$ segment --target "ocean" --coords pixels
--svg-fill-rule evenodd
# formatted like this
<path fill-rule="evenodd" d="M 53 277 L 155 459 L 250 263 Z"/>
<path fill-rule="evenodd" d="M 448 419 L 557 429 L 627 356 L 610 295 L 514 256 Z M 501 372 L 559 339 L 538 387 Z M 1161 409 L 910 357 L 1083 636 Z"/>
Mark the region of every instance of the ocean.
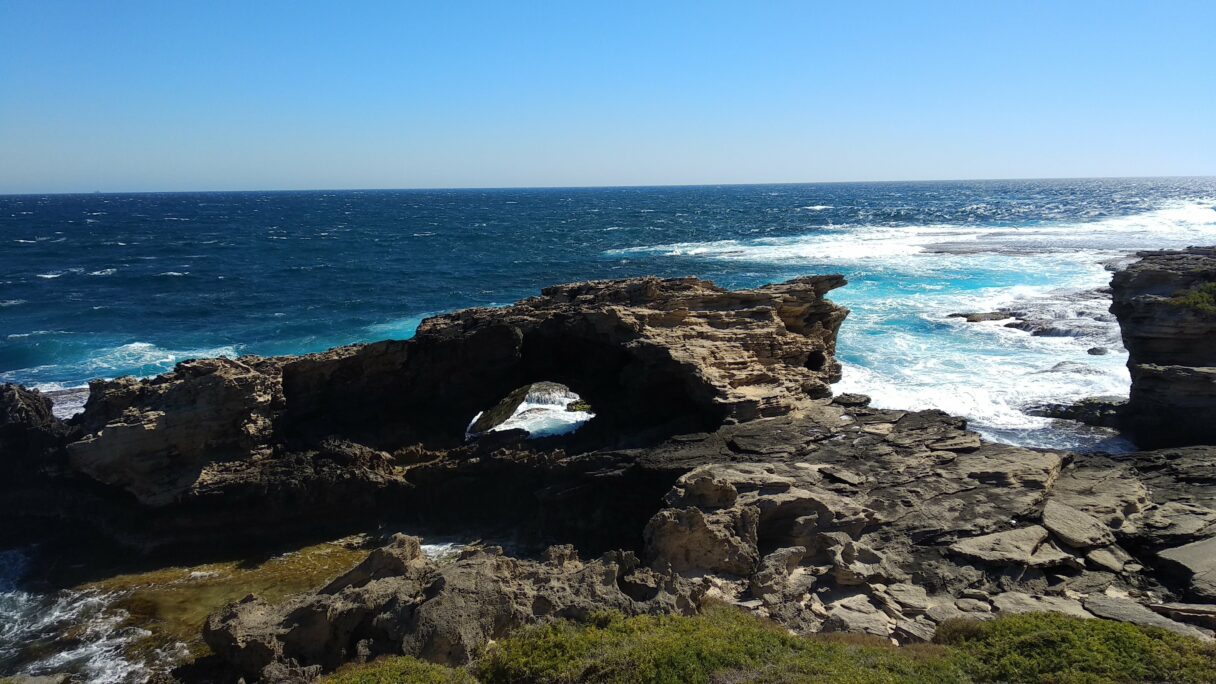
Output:
<path fill-rule="evenodd" d="M 1129 383 L 1119 331 L 1102 293 L 1112 269 L 1138 250 L 1216 243 L 1216 178 L 1177 178 L 818 184 L 639 188 L 109 194 L 0 197 L 0 380 L 50 390 L 80 387 L 92 378 L 160 374 L 188 357 L 305 353 L 354 342 L 410 337 L 423 317 L 464 307 L 505 305 L 559 282 L 646 275 L 706 277 L 728 288 L 750 287 L 812 273 L 842 272 L 851 283 L 830 296 L 852 310 L 838 341 L 845 377 L 836 390 L 869 394 L 878 406 L 908 409 L 938 408 L 963 417 L 989 439 L 1030 446 L 1119 451 L 1130 447 L 1108 433 L 1029 416 L 1026 407 L 1096 395 L 1126 395 Z M 122 646 L 137 637 L 102 597 L 86 593 L 30 594 L 20 587 L 26 553 L 0 551 L 0 673 L 76 670 L 92 681 L 142 681 L 148 670 L 123 656 Z M 53 639 L 73 625 L 86 625 L 72 646 L 29 660 L 22 646 Z M 1024 330 L 1000 321 L 970 323 L 950 315 L 1001 309 L 1018 311 Z M 78 409 L 78 403 L 56 406 L 64 416 Z"/>
<path fill-rule="evenodd" d="M 1109 266 L 1137 250 L 1216 243 L 1216 178 L 873 183 L 632 188 L 109 194 L 0 197 L 0 380 L 49 390 L 81 386 L 91 378 L 158 374 L 189 357 L 307 353 L 353 342 L 409 337 L 424 316 L 465 307 L 504 305 L 558 282 L 645 275 L 706 277 L 727 288 L 749 287 L 810 273 L 843 272 L 851 283 L 831 296 L 853 310 L 840 335 L 839 354 L 846 372 L 837 390 L 869 393 L 881 407 L 942 409 L 965 417 L 988 438 L 1032 446 L 1118 449 L 1103 433 L 1063 427 L 1022 412 L 1035 403 L 1126 393 L 1129 381 L 1118 331 L 1104 299 L 1086 294 L 1109 283 Z M 1004 322 L 968 323 L 949 314 L 986 311 L 1012 307 L 1047 329 L 1044 335 L 1006 327 Z M 1097 346 L 1111 352 L 1100 357 L 1086 352 Z"/>

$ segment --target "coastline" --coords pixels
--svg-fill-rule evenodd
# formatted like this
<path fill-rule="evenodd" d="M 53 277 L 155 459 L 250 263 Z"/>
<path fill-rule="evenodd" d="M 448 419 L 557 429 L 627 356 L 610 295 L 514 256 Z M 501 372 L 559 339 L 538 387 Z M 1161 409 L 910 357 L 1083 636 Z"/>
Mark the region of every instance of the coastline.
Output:
<path fill-rule="evenodd" d="M 1121 460 L 989 443 L 947 413 L 871 408 L 867 397 L 831 392 L 841 373 L 834 338 L 847 312 L 823 297 L 845 280 L 822 275 L 747 291 L 729 291 L 695 279 L 612 281 L 557 286 L 511 307 L 462 311 L 425 321 L 414 340 L 341 348 L 312 356 L 188 361 L 164 377 L 97 382 L 89 407 L 67 432 L 45 414 L 26 424 L 31 445 L 67 439 L 68 480 L 50 470 L 42 487 L 66 487 L 88 497 L 90 517 L 119 542 L 179 555 L 224 529 L 230 555 L 243 542 L 228 529 L 239 509 L 249 547 L 318 526 L 383 524 L 395 509 L 411 533 L 429 527 L 472 537 L 506 533 L 513 551 L 475 542 L 448 566 L 419 558 L 405 537 L 394 537 L 364 560 L 363 571 L 444 615 L 455 594 L 420 589 L 416 574 L 482 578 L 460 601 L 490 601 L 496 586 L 531 595 L 536 580 L 561 590 L 507 621 L 516 627 L 551 618 L 544 605 L 585 601 L 584 590 L 626 614 L 685 610 L 711 596 L 805 633 L 857 630 L 904 643 L 927 639 L 942 621 L 1041 610 L 1137 621 L 1207 640 L 1212 635 L 1169 602 L 1206 602 L 1201 575 L 1178 570 L 1195 559 L 1163 560 L 1205 540 L 1216 514 L 1205 507 L 1216 485 L 1201 478 L 1211 447 L 1133 454 Z M 278 600 L 219 608 L 208 617 L 206 640 L 219 661 L 252 677 L 302 665 L 313 676 L 355 656 L 339 642 L 276 642 Z M 524 378 L 563 380 L 597 410 L 589 424 L 569 435 L 529 441 L 518 429 L 465 444 L 466 421 Z M 425 639 L 405 653 L 459 666 L 498 632 L 445 617 L 434 624 L 435 634 L 472 629 L 481 636 L 440 658 Z M 332 612 L 330 593 L 295 593 L 282 610 Z M 346 601 L 383 610 L 365 577 L 347 581 Z M 270 661 L 239 644 L 266 626 Z M 429 375 L 443 376 L 446 390 L 412 399 L 401 387 L 438 388 Z M 189 408 L 207 419 L 199 424 L 162 419 Z M 156 530 L 122 522 L 151 514 L 163 520 Z M 38 394 L 7 394 L 38 414 Z M 131 426 L 141 426 L 139 441 L 113 440 Z M 179 450 L 191 442 L 210 445 L 193 456 Z M 263 483 L 253 498 L 244 493 L 251 476 Z M 539 497 L 530 504 L 511 494 L 522 490 Z M 284 498 L 279 492 L 306 491 L 305 499 Z M 575 577 L 609 577 L 586 585 Z M 574 545 L 542 551 L 550 542 Z"/>

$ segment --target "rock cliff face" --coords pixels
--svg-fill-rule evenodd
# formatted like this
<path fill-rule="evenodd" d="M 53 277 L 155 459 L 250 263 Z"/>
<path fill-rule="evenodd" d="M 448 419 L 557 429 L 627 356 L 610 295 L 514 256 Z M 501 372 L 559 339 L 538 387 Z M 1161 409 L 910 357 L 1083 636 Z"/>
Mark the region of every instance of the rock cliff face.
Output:
<path fill-rule="evenodd" d="M 456 488 L 450 480 L 420 493 L 416 483 L 461 474 L 447 464 L 493 452 L 510 434 L 470 447 L 463 445 L 468 421 L 518 387 L 538 381 L 563 382 L 596 407 L 596 417 L 572 436 L 547 440 L 547 450 L 587 451 L 655 444 L 671 434 L 712 430 L 725 423 L 816 410 L 815 398 L 827 397 L 841 370 L 834 358 L 836 332 L 848 312 L 823 296 L 846 281 L 838 276 L 817 276 L 747 291 L 726 291 L 702 280 L 645 278 L 558 286 L 508 308 L 469 310 L 425 320 L 414 339 L 348 347 L 305 357 L 218 359 L 184 362 L 170 373 L 148 380 L 122 379 L 93 382 L 86 408 L 69 429 L 48 413 L 43 396 L 7 387 L 4 401 L 20 414 L 0 436 L 28 461 L 30 435 L 55 434 L 73 476 L 91 485 L 94 513 L 84 521 L 141 547 L 224 531 L 225 537 L 266 534 L 272 527 L 360 519 L 370 514 L 439 517 L 426 506 L 448 507 L 432 493 Z M 526 454 L 514 460 L 530 464 L 526 480 L 540 489 L 585 476 L 585 468 L 634 469 L 630 456 L 602 456 L 593 463 L 537 468 L 537 459 Z M 12 511 L 18 515 L 74 516 L 62 505 Z M 492 486 L 467 485 L 466 494 L 483 488 L 479 501 L 500 501 Z M 668 486 L 674 475 L 664 474 L 641 493 Z M 497 457 L 493 467 L 522 470 L 511 458 Z"/>
<path fill-rule="evenodd" d="M 424 530 L 511 536 L 526 557 L 512 558 L 493 548 L 474 548 L 446 562 L 423 557 L 414 538 L 399 537 L 331 585 L 276 605 L 251 597 L 211 615 L 204 638 L 237 677 L 285 682 L 386 653 L 406 653 L 446 663 L 464 663 L 479 647 L 521 625 L 612 607 L 626 613 L 691 612 L 705 599 L 727 600 L 799 632 L 863 632 L 904 642 L 928 640 L 942 620 L 1045 610 L 1131 621 L 1209 639 L 1216 598 L 1216 446 L 1170 449 L 1115 459 L 991 444 L 942 411 L 877 410 L 861 395 L 830 396 L 829 383 L 839 377 L 834 338 L 846 312 L 823 297 L 844 279 L 826 275 L 735 293 L 703 281 L 643 279 L 559 286 L 508 308 L 471 310 L 427 320 L 414 340 L 348 347 L 306 357 L 192 361 L 157 379 L 95 382 L 85 413 L 65 426 L 37 393 L 7 386 L 0 394 L 0 464 L 17 474 L 0 484 L 0 513 L 19 521 L 39 516 L 95 529 L 137 547 L 231 545 L 337 526 L 370 528 L 399 523 Z M 530 441 L 507 431 L 465 443 L 468 422 L 516 389 L 539 381 L 561 382 L 592 404 L 596 417 L 573 435 Z M 1202 353 L 1177 348 L 1171 362 L 1208 363 Z M 1150 317 L 1163 303 L 1131 299 Z M 1148 348 L 1168 349 L 1142 326 Z"/>
<path fill-rule="evenodd" d="M 644 525 L 640 552 L 618 551 L 581 563 L 573 549 L 550 550 L 541 561 L 516 560 L 476 548 L 448 563 L 415 561 L 414 543 L 399 539 L 329 586 L 276 607 L 251 598 L 211 615 L 207 643 L 242 675 L 276 681 L 288 673 L 309 675 L 343 662 L 402 652 L 446 663 L 462 663 L 481 646 L 512 627 L 562 616 L 577 616 L 594 604 L 626 612 L 687 611 L 708 598 L 741 606 L 797 632 L 863 632 L 904 642 L 927 641 L 941 621 L 953 618 L 984 620 L 1013 612 L 1052 611 L 1152 625 L 1202 639 L 1211 639 L 1213 558 L 1210 547 L 1216 540 L 1216 450 L 1201 447 L 1139 454 L 1127 460 L 1038 451 L 985 443 L 959 420 L 939 412 L 886 411 L 867 408 L 853 397 L 833 415 L 774 417 L 722 428 L 714 433 L 679 436 L 638 454 L 638 459 L 682 470 Z"/>
<path fill-rule="evenodd" d="M 1114 275 L 1112 311 L 1118 318 L 1129 357 L 1128 364 L 1132 379 L 1130 400 L 1123 412 L 1123 427 L 1143 446 L 1171 446 L 1191 444 L 1216 444 L 1216 247 L 1193 247 L 1185 250 L 1141 253 L 1140 260 Z"/>

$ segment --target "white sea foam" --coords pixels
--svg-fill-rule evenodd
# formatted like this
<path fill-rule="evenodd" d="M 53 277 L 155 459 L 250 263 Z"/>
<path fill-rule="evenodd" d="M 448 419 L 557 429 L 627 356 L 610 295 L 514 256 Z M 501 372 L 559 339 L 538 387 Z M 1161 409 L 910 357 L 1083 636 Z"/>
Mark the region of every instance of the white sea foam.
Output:
<path fill-rule="evenodd" d="M 221 357 L 234 358 L 239 355 L 238 347 L 232 345 L 206 348 L 176 350 L 163 348 L 147 342 L 133 342 L 104 350 L 76 363 L 60 363 L 0 373 L 0 382 L 16 382 L 52 390 L 71 389 L 58 383 L 57 379 L 66 373 L 74 377 L 111 378 L 126 375 L 144 377 L 169 371 L 179 362 L 184 360 Z"/>
<path fill-rule="evenodd" d="M 20 666 L 20 675 L 46 675 L 68 671 L 75 672 L 86 681 L 103 684 L 146 681 L 148 674 L 145 665 L 128 659 L 122 651 L 130 642 L 147 634 L 145 630 L 124 626 L 128 616 L 124 611 L 111 609 L 109 597 L 95 592 L 61 591 L 49 596 L 23 591 L 18 585 L 28 566 L 28 555 L 22 550 L 0 550 L 0 659 L 7 659 L 16 655 L 21 647 L 36 642 L 58 645 L 45 651 L 50 653 Z"/>
<path fill-rule="evenodd" d="M 0 300 L 0 308 L 15 306 L 21 305 L 27 303 L 27 300 L 17 299 L 11 299 L 7 300 Z"/>
<path fill-rule="evenodd" d="M 970 225 L 893 226 L 835 225 L 797 237 L 676 243 L 611 251 L 613 255 L 647 254 L 678 258 L 776 265 L 793 273 L 847 270 L 852 283 L 831 296 L 852 310 L 840 333 L 839 354 L 845 367 L 844 378 L 834 389 L 872 395 L 875 406 L 912 409 L 936 408 L 969 418 L 977 429 L 994 439 L 1039 446 L 1120 448 L 1097 431 L 1080 434 L 1023 411 L 1034 404 L 1069 401 L 1092 395 L 1126 395 L 1129 379 L 1117 324 L 1106 310 L 1110 304 L 1091 292 L 1110 283 L 1107 265 L 1140 250 L 1216 243 L 1216 200 L 1170 203 L 1147 213 L 1091 221 L 1017 227 Z M 967 324 L 950 313 L 990 311 L 1007 307 L 1059 336 L 1036 336 L 1004 326 L 1007 321 Z M 1099 356 L 1086 353 L 1095 346 L 1110 352 Z"/>
<path fill-rule="evenodd" d="M 583 411 L 571 411 L 566 408 L 570 403 L 581 400 L 579 395 L 565 388 L 544 387 L 531 390 L 509 418 L 491 429 L 490 432 L 522 429 L 528 432 L 530 438 L 550 437 L 569 433 L 576 430 L 594 417 L 594 413 Z M 470 422 L 470 427 L 482 414 L 478 413 Z"/>
<path fill-rule="evenodd" d="M 117 272 L 115 268 L 108 268 L 90 272 L 88 275 L 93 276 L 107 276 L 112 275 Z"/>

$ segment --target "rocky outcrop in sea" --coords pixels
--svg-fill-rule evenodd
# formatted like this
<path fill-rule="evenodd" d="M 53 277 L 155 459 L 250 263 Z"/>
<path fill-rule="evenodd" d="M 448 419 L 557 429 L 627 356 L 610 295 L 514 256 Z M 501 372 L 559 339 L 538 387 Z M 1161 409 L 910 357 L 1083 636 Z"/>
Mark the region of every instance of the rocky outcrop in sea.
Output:
<path fill-rule="evenodd" d="M 0 395 L 4 465 L 19 474 L 0 483 L 2 513 L 45 530 L 88 530 L 140 551 L 249 545 L 322 530 L 370 529 L 390 521 L 419 529 L 512 539 L 512 552 L 474 543 L 453 559 L 428 559 L 413 537 L 400 536 L 327 586 L 277 604 L 250 597 L 211 614 L 203 636 L 230 675 L 276 681 L 311 677 L 345 663 L 397 652 L 457 665 L 519 626 L 610 608 L 627 614 L 692 612 L 707 599 L 733 603 L 797 632 L 860 632 L 904 642 L 924 641 L 945 620 L 1044 610 L 1151 625 L 1209 640 L 1216 616 L 1216 447 L 1171 448 L 1116 458 L 991 444 L 945 412 L 873 409 L 864 395 L 834 396 L 836 332 L 848 312 L 824 298 L 845 279 L 819 275 L 752 290 L 729 292 L 702 280 L 649 278 L 558 286 L 508 308 L 468 310 L 427 320 L 413 340 L 347 347 L 304 357 L 217 359 L 186 362 L 157 379 L 95 382 L 83 414 L 62 424 L 36 392 L 7 386 Z M 470 421 L 540 382 L 561 383 L 594 408 L 594 417 L 575 433 L 531 440 L 522 429 L 469 433 Z"/>
<path fill-rule="evenodd" d="M 1168 446 L 1190 444 L 1216 444 L 1216 247 L 1194 247 L 1183 250 L 1140 253 L 1140 259 L 1115 275 L 1112 281 L 1113 299 L 1111 310 L 1119 319 L 1133 384 L 1122 425 L 1143 446 Z"/>

